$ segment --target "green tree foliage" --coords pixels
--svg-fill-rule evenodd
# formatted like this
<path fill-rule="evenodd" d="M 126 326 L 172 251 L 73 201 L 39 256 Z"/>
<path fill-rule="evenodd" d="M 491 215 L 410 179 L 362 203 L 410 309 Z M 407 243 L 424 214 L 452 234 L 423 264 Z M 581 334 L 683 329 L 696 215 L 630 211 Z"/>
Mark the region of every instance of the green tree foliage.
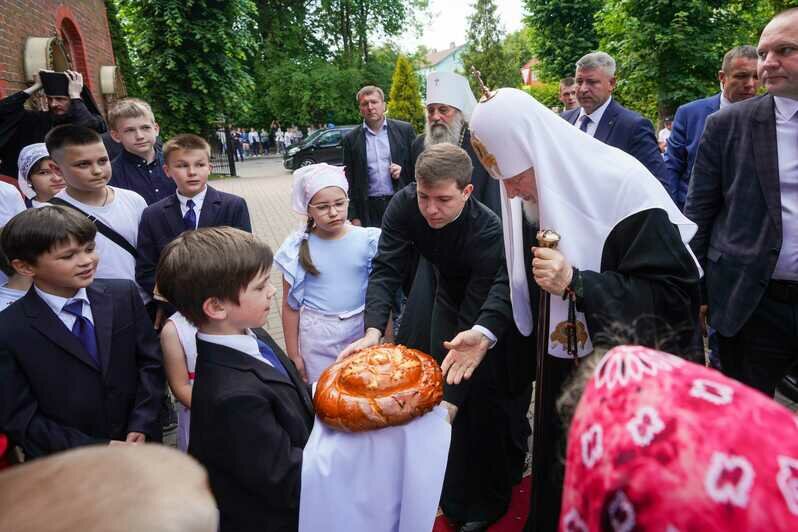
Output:
<path fill-rule="evenodd" d="M 596 18 L 596 27 L 601 37 L 601 49 L 613 55 L 618 65 L 616 93 L 624 103 L 642 112 L 652 119 L 672 114 L 679 105 L 717 91 L 717 72 L 720 68 L 723 55 L 728 49 L 741 44 L 756 44 L 756 39 L 751 30 L 761 27 L 772 14 L 762 2 L 750 1 L 696 0 L 608 0 Z M 752 26 L 740 27 L 744 16 Z"/>
<path fill-rule="evenodd" d="M 541 77 L 548 81 L 559 81 L 561 78 L 574 75 L 576 61 L 585 54 L 598 49 L 598 39 L 594 26 L 594 17 L 603 4 L 604 0 L 523 0 L 528 13 L 526 20 L 532 31 L 532 44 L 535 56 L 541 61 L 540 66 Z"/>
<path fill-rule="evenodd" d="M 123 29 L 132 55 L 142 94 L 152 106 L 158 121 L 167 136 L 179 132 L 206 134 L 226 115 L 234 109 L 247 109 L 253 93 L 253 80 L 248 67 L 247 55 L 256 49 L 255 34 L 255 4 L 249 0 L 126 0 L 117 4 L 124 19 Z"/>
<path fill-rule="evenodd" d="M 138 85 L 138 78 L 132 64 L 128 47 L 121 24 L 117 6 L 115 0 L 105 0 L 106 10 L 108 22 L 116 63 L 121 72 L 129 96 L 140 96 L 141 91 Z"/>
<path fill-rule="evenodd" d="M 555 107 L 561 107 L 562 105 L 559 99 L 559 83 L 545 83 L 533 86 L 524 86 L 520 88 L 532 96 L 542 104 L 550 108 Z"/>
<path fill-rule="evenodd" d="M 326 57 L 327 50 L 316 37 L 314 31 L 309 31 L 310 18 L 308 13 L 307 0 L 256 0 L 258 28 L 262 39 L 259 58 L 272 64 L 276 64 L 286 59 L 301 57 Z"/>
<path fill-rule="evenodd" d="M 370 42 L 376 37 L 390 37 L 399 35 L 409 26 L 415 23 L 415 14 L 417 10 L 426 8 L 428 0 L 321 0 L 314 3 L 313 15 L 314 19 L 313 24 L 325 36 L 325 41 L 333 43 L 332 52 L 338 61 L 347 65 L 363 64 L 369 62 L 371 49 Z"/>
<path fill-rule="evenodd" d="M 508 77 L 516 77 L 516 85 L 522 82 L 520 74 L 520 69 L 530 60 L 535 56 L 535 52 L 533 42 L 534 37 L 531 28 L 526 27 L 507 35 L 503 43 L 504 52 L 507 59 L 508 73 Z"/>
<path fill-rule="evenodd" d="M 407 57 L 400 55 L 397 60 L 390 91 L 388 107 L 388 115 L 392 118 L 406 121 L 412 124 L 417 131 L 421 131 L 424 126 L 425 116 L 420 97 L 418 79 L 411 63 Z"/>
<path fill-rule="evenodd" d="M 332 122 L 338 124 L 355 124 L 361 121 L 355 97 L 358 90 L 365 85 L 378 85 L 388 93 L 398 52 L 389 45 L 372 49 L 371 60 L 363 66 L 344 66 L 314 58 L 298 61 L 284 61 L 274 65 L 268 63 L 257 65 L 255 76 L 257 80 L 254 102 L 254 111 L 246 118 L 241 118 L 238 123 L 256 126 L 267 123 L 276 118 L 284 124 L 304 124 Z"/>
<path fill-rule="evenodd" d="M 509 86 L 517 86 L 520 82 L 520 75 L 519 70 L 508 68 L 509 59 L 502 45 L 504 33 L 497 13 L 497 9 L 494 0 L 476 0 L 472 7 L 472 13 L 468 18 L 467 40 L 466 47 L 462 57 L 465 72 L 470 81 L 472 89 L 479 94 L 479 84 L 470 74 L 472 67 L 476 68 L 481 74 L 482 79 L 488 87 L 495 88 Z"/>

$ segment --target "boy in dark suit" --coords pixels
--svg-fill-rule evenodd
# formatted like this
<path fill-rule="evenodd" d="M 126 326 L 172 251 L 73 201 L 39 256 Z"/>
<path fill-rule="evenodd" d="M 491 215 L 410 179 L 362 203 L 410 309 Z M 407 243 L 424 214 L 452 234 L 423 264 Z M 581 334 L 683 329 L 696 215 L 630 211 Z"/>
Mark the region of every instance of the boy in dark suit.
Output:
<path fill-rule="evenodd" d="M 137 98 L 126 98 L 115 103 L 108 112 L 108 118 L 111 139 L 122 145 L 122 149 L 113 159 L 110 185 L 134 191 L 142 197 L 148 206 L 175 193 L 175 185 L 164 172 L 164 156 L 161 149 L 159 137 L 159 128 L 149 104 Z"/>
<path fill-rule="evenodd" d="M 270 248 L 250 234 L 234 228 L 224 227 L 185 231 L 165 248 L 158 266 L 157 284 L 162 295 L 198 328 L 195 379 L 192 392 L 189 452 L 207 468 L 212 490 L 220 508 L 220 528 L 222 532 L 288 531 L 297 529 L 302 453 L 311 431 L 314 417 L 309 390 L 288 358 L 260 328 L 265 323 L 275 290 L 268 280 L 273 258 Z"/>
<path fill-rule="evenodd" d="M 0 431 L 4 432 L 32 458 L 83 445 L 94 444 L 141 443 L 162 438 L 158 415 L 164 391 L 164 378 L 160 348 L 135 284 L 129 280 L 95 280 L 98 257 L 95 248 L 96 227 L 87 218 L 65 207 L 48 206 L 24 211 L 8 222 L 0 236 L 3 251 L 17 273 L 33 280 L 33 286 L 26 295 L 3 311 L 0 328 Z"/>
<path fill-rule="evenodd" d="M 156 266 L 163 248 L 185 230 L 191 230 L 201 227 L 228 226 L 251 232 L 250 218 L 245 200 L 237 196 L 219 191 L 206 184 L 212 169 L 210 161 L 210 146 L 203 138 L 190 134 L 183 134 L 172 138 L 163 146 L 164 172 L 174 181 L 177 187 L 177 192 L 147 207 L 143 213 L 140 223 L 137 244 L 136 279 L 140 286 L 152 296 L 154 290 Z"/>

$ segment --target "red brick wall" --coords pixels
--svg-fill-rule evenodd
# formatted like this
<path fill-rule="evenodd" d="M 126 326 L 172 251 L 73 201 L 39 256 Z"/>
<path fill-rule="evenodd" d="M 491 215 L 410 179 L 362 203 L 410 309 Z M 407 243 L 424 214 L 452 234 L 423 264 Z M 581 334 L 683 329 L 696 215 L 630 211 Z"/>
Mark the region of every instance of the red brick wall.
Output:
<path fill-rule="evenodd" d="M 24 48 L 27 37 L 41 37 L 58 36 L 67 40 L 75 45 L 70 51 L 74 67 L 83 73 L 86 85 L 90 88 L 99 106 L 103 109 L 105 105 L 100 89 L 100 65 L 115 65 L 104 0 L 69 0 L 65 1 L 43 0 L 0 0 L 0 97 L 14 93 L 28 86 L 24 74 Z"/>

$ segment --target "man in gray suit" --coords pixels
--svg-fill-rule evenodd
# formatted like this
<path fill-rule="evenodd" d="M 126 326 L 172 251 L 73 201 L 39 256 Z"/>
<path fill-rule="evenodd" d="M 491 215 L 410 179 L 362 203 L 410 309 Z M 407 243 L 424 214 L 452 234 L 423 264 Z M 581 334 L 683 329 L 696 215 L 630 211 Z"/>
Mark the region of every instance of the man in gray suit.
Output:
<path fill-rule="evenodd" d="M 758 76 L 769 93 L 722 109 L 709 117 L 700 143 L 686 202 L 685 214 L 700 227 L 690 244 L 705 269 L 706 297 L 710 325 L 720 334 L 720 358 L 724 373 L 772 396 L 779 381 L 798 360 L 798 8 L 791 8 L 774 17 L 762 32 L 758 46 Z"/>

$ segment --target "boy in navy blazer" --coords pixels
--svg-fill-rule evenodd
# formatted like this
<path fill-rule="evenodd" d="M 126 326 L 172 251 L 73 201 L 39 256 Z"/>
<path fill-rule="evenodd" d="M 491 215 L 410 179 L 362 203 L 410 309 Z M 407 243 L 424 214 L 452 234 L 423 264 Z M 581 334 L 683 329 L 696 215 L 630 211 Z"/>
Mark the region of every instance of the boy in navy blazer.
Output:
<path fill-rule="evenodd" d="M 95 247 L 96 228 L 87 218 L 65 207 L 48 206 L 24 211 L 8 222 L 0 236 L 0 244 L 15 272 L 34 280 L 28 293 L 3 311 L 0 328 L 0 432 L 4 432 L 32 458 L 87 444 L 130 444 L 161 439 L 159 412 L 165 386 L 160 347 L 135 284 L 129 280 L 94 280 L 98 259 Z"/>
<path fill-rule="evenodd" d="M 216 190 L 206 184 L 212 169 L 210 161 L 210 147 L 204 139 L 192 134 L 181 134 L 171 139 L 163 146 L 164 170 L 177 186 L 177 192 L 151 205 L 143 212 L 139 227 L 137 244 L 136 279 L 140 286 L 152 296 L 154 289 L 156 267 L 163 248 L 185 230 L 191 230 L 202 227 L 231 226 L 251 233 L 251 225 L 247 205 L 243 198 Z"/>
<path fill-rule="evenodd" d="M 309 390 L 288 358 L 260 327 L 265 324 L 275 291 L 269 280 L 273 257 L 270 248 L 248 233 L 229 227 L 188 230 L 165 247 L 158 267 L 157 284 L 162 295 L 198 328 L 195 379 L 192 392 L 189 453 L 207 468 L 212 491 L 220 507 L 220 532 L 291 531 L 297 529 L 302 453 L 312 428 L 314 416 Z"/>

